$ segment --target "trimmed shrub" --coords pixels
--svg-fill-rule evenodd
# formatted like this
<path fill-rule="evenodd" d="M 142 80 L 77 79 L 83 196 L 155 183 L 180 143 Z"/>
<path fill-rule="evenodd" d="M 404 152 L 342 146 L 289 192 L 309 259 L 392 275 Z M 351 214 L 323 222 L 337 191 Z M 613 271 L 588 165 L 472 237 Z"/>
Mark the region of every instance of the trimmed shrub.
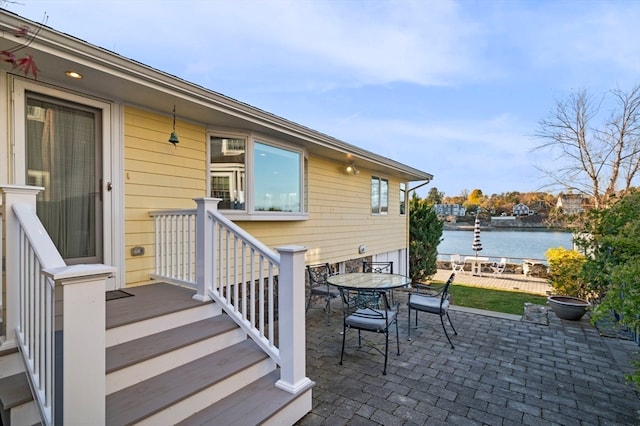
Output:
<path fill-rule="evenodd" d="M 581 276 L 582 269 L 586 261 L 586 257 L 582 254 L 574 250 L 570 250 L 563 247 L 558 247 L 554 248 L 549 248 L 545 253 L 549 266 L 549 275 L 548 280 L 557 295 L 573 296 L 582 298 L 586 297 L 587 289 L 582 277 Z"/>

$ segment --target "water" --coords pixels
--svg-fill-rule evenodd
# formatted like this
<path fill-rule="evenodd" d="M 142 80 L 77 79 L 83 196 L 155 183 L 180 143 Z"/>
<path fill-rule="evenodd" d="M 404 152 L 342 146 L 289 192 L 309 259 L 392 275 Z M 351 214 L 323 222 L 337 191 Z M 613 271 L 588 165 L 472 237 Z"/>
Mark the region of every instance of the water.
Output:
<path fill-rule="evenodd" d="M 511 259 L 519 258 L 540 259 L 544 260 L 546 250 L 551 247 L 564 247 L 568 249 L 572 249 L 572 234 L 568 232 L 524 231 L 482 231 L 480 235 L 483 250 L 477 253 L 481 256 L 495 258 L 505 257 Z M 443 240 L 438 247 L 438 252 L 443 259 L 448 259 L 448 254 L 475 255 L 475 252 L 471 248 L 474 236 L 473 231 L 458 231 L 444 230 L 443 235 Z"/>

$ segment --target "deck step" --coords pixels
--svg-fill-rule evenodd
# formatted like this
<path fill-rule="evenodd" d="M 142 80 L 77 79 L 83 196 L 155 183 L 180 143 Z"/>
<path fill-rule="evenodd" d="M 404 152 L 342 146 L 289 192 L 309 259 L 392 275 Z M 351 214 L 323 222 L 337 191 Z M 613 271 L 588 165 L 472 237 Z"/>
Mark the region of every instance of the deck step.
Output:
<path fill-rule="evenodd" d="M 274 417 L 289 404 L 297 400 L 299 397 L 278 388 L 274 385 L 280 378 L 280 370 L 277 369 L 212 405 L 177 424 L 177 426 L 198 426 L 216 425 L 239 426 L 263 424 Z"/>
<path fill-rule="evenodd" d="M 22 372 L 17 374 L 0 379 L 0 405 L 3 410 L 8 410 L 17 406 L 33 400 L 33 397 L 31 393 L 26 373 Z"/>
<path fill-rule="evenodd" d="M 20 373 L 25 371 L 24 364 L 21 354 L 18 351 L 16 347 L 13 351 L 7 351 L 4 355 L 0 355 L 0 379 Z"/>
<path fill-rule="evenodd" d="M 106 390 L 107 394 L 113 393 L 167 371 L 178 366 L 245 340 L 247 334 L 227 315 L 220 315 L 202 320 L 107 348 L 106 353 Z"/>
<path fill-rule="evenodd" d="M 193 322 L 216 316 L 221 314 L 221 308 L 211 301 L 205 302 L 194 300 L 195 290 L 165 283 L 157 283 L 138 287 L 126 288 L 127 292 L 133 294 L 133 296 L 106 302 L 106 346 L 110 347 Z"/>
<path fill-rule="evenodd" d="M 222 399 L 275 369 L 275 363 L 252 340 L 248 339 L 221 350 L 109 395 L 106 399 L 107 425 L 152 424 L 173 424 L 211 404 Z"/>
<path fill-rule="evenodd" d="M 26 373 L 22 372 L 14 375 L 4 377 L 0 379 L 0 424 L 7 426 L 17 425 L 21 426 L 26 425 L 36 425 L 41 423 L 31 392 Z"/>

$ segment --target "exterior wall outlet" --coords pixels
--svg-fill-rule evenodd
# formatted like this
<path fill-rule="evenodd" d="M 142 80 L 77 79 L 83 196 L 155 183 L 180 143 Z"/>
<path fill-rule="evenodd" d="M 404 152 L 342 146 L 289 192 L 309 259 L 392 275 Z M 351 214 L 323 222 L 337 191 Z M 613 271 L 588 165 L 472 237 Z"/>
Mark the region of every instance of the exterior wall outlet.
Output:
<path fill-rule="evenodd" d="M 134 256 L 141 256 L 145 254 L 145 248 L 140 246 L 136 246 L 131 249 L 131 255 Z"/>
<path fill-rule="evenodd" d="M 363 244 L 361 244 L 358 249 L 359 253 L 360 254 L 364 254 L 366 251 L 366 246 Z"/>

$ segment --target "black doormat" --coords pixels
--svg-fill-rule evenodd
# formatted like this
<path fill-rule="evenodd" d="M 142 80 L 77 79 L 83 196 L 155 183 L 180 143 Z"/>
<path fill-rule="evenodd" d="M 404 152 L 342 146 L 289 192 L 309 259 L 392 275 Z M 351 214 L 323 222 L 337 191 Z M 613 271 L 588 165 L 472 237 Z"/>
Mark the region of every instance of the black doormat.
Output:
<path fill-rule="evenodd" d="M 114 290 L 110 291 L 106 291 L 106 301 L 115 300 L 128 297 L 134 296 L 134 295 L 124 291 L 120 290 Z"/>

